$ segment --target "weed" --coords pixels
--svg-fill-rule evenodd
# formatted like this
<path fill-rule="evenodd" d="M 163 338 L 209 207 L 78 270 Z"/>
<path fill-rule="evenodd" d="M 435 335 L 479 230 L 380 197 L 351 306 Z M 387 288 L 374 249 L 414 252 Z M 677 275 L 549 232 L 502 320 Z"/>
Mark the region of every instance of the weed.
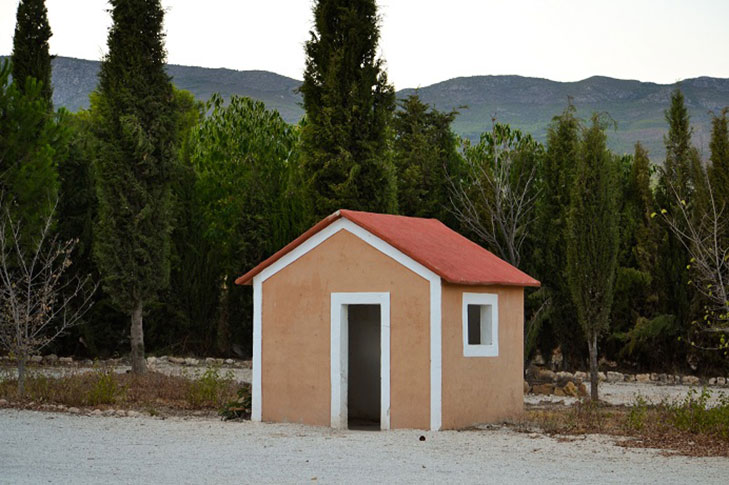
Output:
<path fill-rule="evenodd" d="M 110 369 L 96 371 L 97 378 L 88 391 L 86 395 L 86 400 L 88 404 L 94 406 L 102 404 L 113 404 L 125 394 L 126 390 L 118 384 L 116 374 Z"/>
<path fill-rule="evenodd" d="M 251 413 L 251 397 L 250 386 L 245 385 L 237 390 L 237 398 L 224 404 L 219 413 L 223 420 L 244 419 L 250 419 Z"/>
<path fill-rule="evenodd" d="M 210 406 L 218 407 L 222 405 L 228 397 L 230 388 L 234 381 L 234 376 L 229 370 L 225 375 L 221 375 L 218 367 L 210 367 L 203 374 L 192 379 L 189 384 L 187 397 L 189 404 L 195 407 Z"/>

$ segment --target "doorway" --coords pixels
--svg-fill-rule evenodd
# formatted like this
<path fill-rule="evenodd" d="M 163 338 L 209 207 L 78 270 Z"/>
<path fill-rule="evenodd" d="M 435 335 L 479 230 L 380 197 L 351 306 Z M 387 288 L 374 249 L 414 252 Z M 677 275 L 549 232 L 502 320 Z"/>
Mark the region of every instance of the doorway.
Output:
<path fill-rule="evenodd" d="M 337 428 L 390 429 L 390 320 L 389 293 L 331 293 L 331 426 Z"/>
<path fill-rule="evenodd" d="M 372 304 L 347 305 L 348 343 L 348 388 L 347 395 L 348 429 L 380 429 L 380 370 L 380 334 L 381 330 L 380 321 L 380 306 Z"/>

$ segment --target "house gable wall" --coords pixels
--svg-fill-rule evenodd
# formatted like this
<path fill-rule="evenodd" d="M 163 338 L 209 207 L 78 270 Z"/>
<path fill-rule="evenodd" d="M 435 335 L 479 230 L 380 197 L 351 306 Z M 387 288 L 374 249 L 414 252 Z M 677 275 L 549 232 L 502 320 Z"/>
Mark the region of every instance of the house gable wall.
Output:
<path fill-rule="evenodd" d="M 390 292 L 391 302 L 391 428 L 430 428 L 430 423 L 430 299 L 430 282 L 379 251 L 346 230 L 340 230 L 302 256 L 263 281 L 261 308 L 261 418 L 265 421 L 284 421 L 326 426 L 330 425 L 330 295 L 334 292 Z"/>

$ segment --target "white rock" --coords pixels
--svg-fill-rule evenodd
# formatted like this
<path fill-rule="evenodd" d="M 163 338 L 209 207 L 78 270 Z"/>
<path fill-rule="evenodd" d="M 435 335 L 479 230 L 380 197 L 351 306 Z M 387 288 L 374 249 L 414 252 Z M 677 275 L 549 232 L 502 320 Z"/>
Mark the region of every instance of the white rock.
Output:
<path fill-rule="evenodd" d="M 127 416 L 127 412 L 125 410 L 119 409 L 117 410 L 115 410 L 114 413 L 116 416 L 123 417 Z"/>
<path fill-rule="evenodd" d="M 168 360 L 168 356 L 164 355 L 159 357 L 156 359 L 160 362 L 167 362 Z"/>
<path fill-rule="evenodd" d="M 81 412 L 79 408 L 75 407 L 71 407 L 67 409 L 68 412 L 74 414 L 78 414 Z"/>
<path fill-rule="evenodd" d="M 73 358 L 71 357 L 60 357 L 57 361 L 61 364 L 73 364 Z"/>
<path fill-rule="evenodd" d="M 232 365 L 236 362 L 232 359 L 228 358 L 229 359 L 225 359 L 224 363 L 227 365 Z"/>
<path fill-rule="evenodd" d="M 684 384 L 694 386 L 692 385 L 697 385 L 700 383 L 700 379 L 698 377 L 694 376 L 683 376 L 682 380 L 680 381 Z"/>
<path fill-rule="evenodd" d="M 177 364 L 184 364 L 185 360 L 184 358 L 176 357 L 169 357 L 168 359 L 170 363 Z"/>
<path fill-rule="evenodd" d="M 133 410 L 130 410 L 126 412 L 126 415 L 129 417 L 138 417 L 142 415 L 141 413 Z"/>
<path fill-rule="evenodd" d="M 3 406 L 8 404 L 8 401 L 4 399 L 0 399 L 0 406 Z"/>
<path fill-rule="evenodd" d="M 103 411 L 99 409 L 95 409 L 89 414 L 96 416 L 101 416 L 103 413 Z"/>
<path fill-rule="evenodd" d="M 587 380 L 587 376 L 588 377 L 586 372 L 578 371 L 577 370 L 574 374 L 575 379 L 581 382 L 583 382 Z"/>
<path fill-rule="evenodd" d="M 607 381 L 610 382 L 621 382 L 625 379 L 622 373 L 612 371 L 608 371 L 607 374 Z"/>
<path fill-rule="evenodd" d="M 48 354 L 50 355 L 46 355 L 43 359 L 46 363 L 51 364 L 53 364 L 57 362 L 58 360 L 58 356 L 55 354 Z"/>
<path fill-rule="evenodd" d="M 598 380 L 599 382 L 603 382 L 607 380 L 607 377 L 605 373 L 603 372 L 598 372 Z"/>
<path fill-rule="evenodd" d="M 727 381 L 726 380 L 724 377 L 716 377 L 717 385 L 725 385 Z"/>
<path fill-rule="evenodd" d="M 40 363 L 43 361 L 43 357 L 39 355 L 35 355 L 30 357 L 30 361 L 34 363 Z"/>
<path fill-rule="evenodd" d="M 711 387 L 712 386 L 716 385 L 716 380 L 718 380 L 714 377 L 710 378 L 709 377 L 708 383 Z"/>
<path fill-rule="evenodd" d="M 636 380 L 636 375 L 632 374 L 624 374 L 624 381 L 627 382 L 635 382 Z"/>
<path fill-rule="evenodd" d="M 184 363 L 187 365 L 192 366 L 196 366 L 199 364 L 199 360 L 194 358 L 190 358 L 192 357 L 184 359 Z"/>

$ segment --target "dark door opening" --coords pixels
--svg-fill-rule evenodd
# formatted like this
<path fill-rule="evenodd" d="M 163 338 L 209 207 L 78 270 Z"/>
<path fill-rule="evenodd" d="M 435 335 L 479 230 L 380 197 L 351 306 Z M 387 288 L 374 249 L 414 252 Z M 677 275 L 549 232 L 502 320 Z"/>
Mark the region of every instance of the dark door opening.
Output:
<path fill-rule="evenodd" d="M 380 429 L 381 403 L 381 310 L 380 305 L 366 304 L 349 304 L 348 309 L 348 362 L 347 397 L 348 428 L 353 429 Z"/>

